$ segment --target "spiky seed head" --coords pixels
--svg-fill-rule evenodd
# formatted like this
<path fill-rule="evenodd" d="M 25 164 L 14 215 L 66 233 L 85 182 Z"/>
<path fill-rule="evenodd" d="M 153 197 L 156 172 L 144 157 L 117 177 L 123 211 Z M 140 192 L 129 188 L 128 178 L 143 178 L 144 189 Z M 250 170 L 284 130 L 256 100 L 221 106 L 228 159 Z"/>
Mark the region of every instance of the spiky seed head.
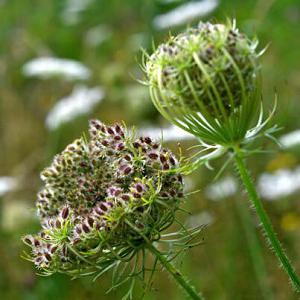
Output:
<path fill-rule="evenodd" d="M 223 143 L 240 138 L 246 132 L 236 134 L 244 128 L 235 124 L 236 128 L 232 128 L 232 120 L 241 117 L 241 110 L 245 109 L 249 112 L 258 108 L 257 99 L 258 76 L 260 67 L 258 61 L 259 53 L 256 52 L 257 42 L 250 39 L 236 28 L 234 22 L 224 24 L 200 23 L 197 28 L 190 28 L 185 32 L 171 38 L 165 43 L 161 44 L 153 54 L 149 57 L 145 65 L 145 69 L 153 101 L 163 115 L 176 124 L 190 131 L 206 141 Z M 206 134 L 201 134 L 202 131 L 206 132 L 211 126 L 215 128 L 225 126 L 229 136 L 222 141 L 212 137 L 208 138 Z M 222 126 L 215 124 L 222 122 Z M 198 130 L 200 124 L 203 127 Z M 231 127 L 231 133 L 228 132 Z"/>
<path fill-rule="evenodd" d="M 183 184 L 181 175 L 177 173 L 178 161 L 172 153 L 161 145 L 152 141 L 149 137 L 142 137 L 138 138 L 124 127 L 118 124 L 109 127 L 97 120 L 91 120 L 90 125 L 90 140 L 78 139 L 66 147 L 64 151 L 55 157 L 52 164 L 40 174 L 45 186 L 38 195 L 37 206 L 42 228 L 39 234 L 24 237 L 24 242 L 32 248 L 32 259 L 36 266 L 47 274 L 55 272 L 76 272 L 95 267 L 100 260 L 104 265 L 112 261 L 111 249 L 116 249 L 116 253 L 123 253 L 129 256 L 139 247 L 143 247 L 144 240 L 141 236 L 141 232 L 150 241 L 156 238 L 159 232 L 172 224 L 175 212 L 183 197 Z M 80 254 L 83 260 L 75 255 L 74 251 Z M 166 171 L 166 163 L 172 173 Z M 136 227 L 139 233 L 130 226 Z"/>

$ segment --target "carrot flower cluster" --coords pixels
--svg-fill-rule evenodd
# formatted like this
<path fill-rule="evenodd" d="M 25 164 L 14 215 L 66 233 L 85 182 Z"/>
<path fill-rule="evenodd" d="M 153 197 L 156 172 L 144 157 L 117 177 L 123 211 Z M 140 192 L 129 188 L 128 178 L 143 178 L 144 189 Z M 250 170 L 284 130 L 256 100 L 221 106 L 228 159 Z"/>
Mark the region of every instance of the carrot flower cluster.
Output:
<path fill-rule="evenodd" d="M 143 248 L 145 243 L 160 239 L 160 232 L 168 227 L 173 223 L 176 211 L 183 198 L 183 178 L 176 170 L 179 164 L 177 159 L 170 151 L 148 137 L 141 137 L 137 138 L 133 132 L 118 124 L 108 126 L 97 120 L 91 120 L 89 130 L 90 139 L 81 138 L 68 145 L 64 151 L 56 156 L 51 165 L 40 174 L 45 187 L 38 193 L 37 207 L 42 229 L 38 234 L 24 236 L 23 240 L 31 249 L 28 256 L 42 273 L 47 274 L 58 272 L 68 273 L 75 276 L 82 273 L 99 271 L 119 260 L 130 260 L 139 249 Z"/>

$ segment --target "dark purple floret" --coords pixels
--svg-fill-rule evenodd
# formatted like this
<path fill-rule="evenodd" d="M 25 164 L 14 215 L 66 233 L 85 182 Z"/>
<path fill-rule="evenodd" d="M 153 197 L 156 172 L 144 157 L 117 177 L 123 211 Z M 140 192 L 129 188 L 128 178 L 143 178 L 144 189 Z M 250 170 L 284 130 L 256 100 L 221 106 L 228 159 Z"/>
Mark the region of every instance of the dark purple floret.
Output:
<path fill-rule="evenodd" d="M 89 233 L 90 232 L 90 228 L 84 223 L 82 224 L 82 228 L 85 233 Z"/>
<path fill-rule="evenodd" d="M 65 207 L 65 209 L 64 207 L 61 213 L 61 215 L 63 219 L 67 219 L 69 215 L 69 207 Z"/>
<path fill-rule="evenodd" d="M 158 158 L 158 154 L 154 153 L 149 153 L 148 155 L 150 159 L 155 160 Z"/>
<path fill-rule="evenodd" d="M 145 137 L 144 139 L 145 143 L 146 143 L 150 145 L 152 142 L 151 138 L 149 137 Z"/>

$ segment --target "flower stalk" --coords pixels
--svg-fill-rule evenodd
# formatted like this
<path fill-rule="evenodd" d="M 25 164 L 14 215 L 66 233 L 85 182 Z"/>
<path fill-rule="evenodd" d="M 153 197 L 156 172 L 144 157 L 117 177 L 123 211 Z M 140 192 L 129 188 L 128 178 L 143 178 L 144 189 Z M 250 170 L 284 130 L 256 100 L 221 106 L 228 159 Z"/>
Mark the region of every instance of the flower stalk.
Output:
<path fill-rule="evenodd" d="M 152 244 L 148 244 L 147 247 L 150 252 L 157 258 L 163 267 L 167 270 L 177 283 L 180 286 L 185 290 L 185 292 L 189 295 L 190 299 L 197 300 L 204 300 L 200 293 L 197 292 L 194 286 L 190 284 L 189 280 L 184 276 L 181 273 L 161 252 Z"/>
<path fill-rule="evenodd" d="M 235 153 L 234 157 L 236 166 L 243 184 L 248 194 L 250 200 L 252 204 L 261 223 L 264 232 L 269 242 L 272 249 L 276 255 L 283 269 L 285 270 L 297 292 L 300 292 L 300 281 L 291 264 L 280 243 L 274 230 L 271 222 L 268 216 L 265 211 L 252 180 L 247 168 L 245 164 L 243 154 L 239 148 L 235 148 Z"/>
<path fill-rule="evenodd" d="M 145 240 L 146 244 L 146 246 L 145 246 L 161 264 L 165 269 L 173 277 L 177 284 L 183 288 L 188 295 L 189 295 L 190 299 L 197 300 L 204 300 L 204 299 L 200 293 L 196 291 L 195 287 L 191 284 L 187 278 L 181 274 L 181 273 L 172 263 L 172 258 L 171 260 L 169 259 L 155 247 L 151 241 L 137 228 L 132 224 L 129 222 L 126 223 L 134 230 L 141 235 L 141 237 Z M 185 235 L 189 236 L 188 232 L 185 232 Z M 192 236 L 191 234 L 191 239 L 193 239 Z"/>
<path fill-rule="evenodd" d="M 259 238 L 258 238 L 255 227 L 253 226 L 253 222 L 251 213 L 248 209 L 247 204 L 248 203 L 240 201 L 240 199 L 234 199 L 237 213 L 238 213 L 238 217 L 243 228 L 244 233 L 247 239 L 247 244 L 249 251 L 250 258 L 252 262 L 255 274 L 263 299 L 269 300 L 274 298 L 274 296 L 268 280 L 266 267 Z"/>

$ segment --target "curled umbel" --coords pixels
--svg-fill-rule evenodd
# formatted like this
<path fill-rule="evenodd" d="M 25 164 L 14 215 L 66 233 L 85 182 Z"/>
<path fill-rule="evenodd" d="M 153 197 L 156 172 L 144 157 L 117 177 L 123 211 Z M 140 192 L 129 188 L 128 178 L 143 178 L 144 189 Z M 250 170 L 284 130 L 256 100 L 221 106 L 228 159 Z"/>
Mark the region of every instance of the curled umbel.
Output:
<path fill-rule="evenodd" d="M 258 99 L 258 91 L 259 67 L 258 58 L 260 54 L 256 52 L 257 40 L 251 40 L 236 28 L 233 21 L 226 24 L 200 23 L 197 28 L 192 28 L 174 37 L 170 37 L 168 41 L 160 45 L 150 57 L 146 60 L 145 67 L 147 82 L 150 87 L 152 100 L 160 112 L 170 121 L 193 134 L 208 143 L 223 145 L 228 145 L 244 138 L 259 110 Z"/>

